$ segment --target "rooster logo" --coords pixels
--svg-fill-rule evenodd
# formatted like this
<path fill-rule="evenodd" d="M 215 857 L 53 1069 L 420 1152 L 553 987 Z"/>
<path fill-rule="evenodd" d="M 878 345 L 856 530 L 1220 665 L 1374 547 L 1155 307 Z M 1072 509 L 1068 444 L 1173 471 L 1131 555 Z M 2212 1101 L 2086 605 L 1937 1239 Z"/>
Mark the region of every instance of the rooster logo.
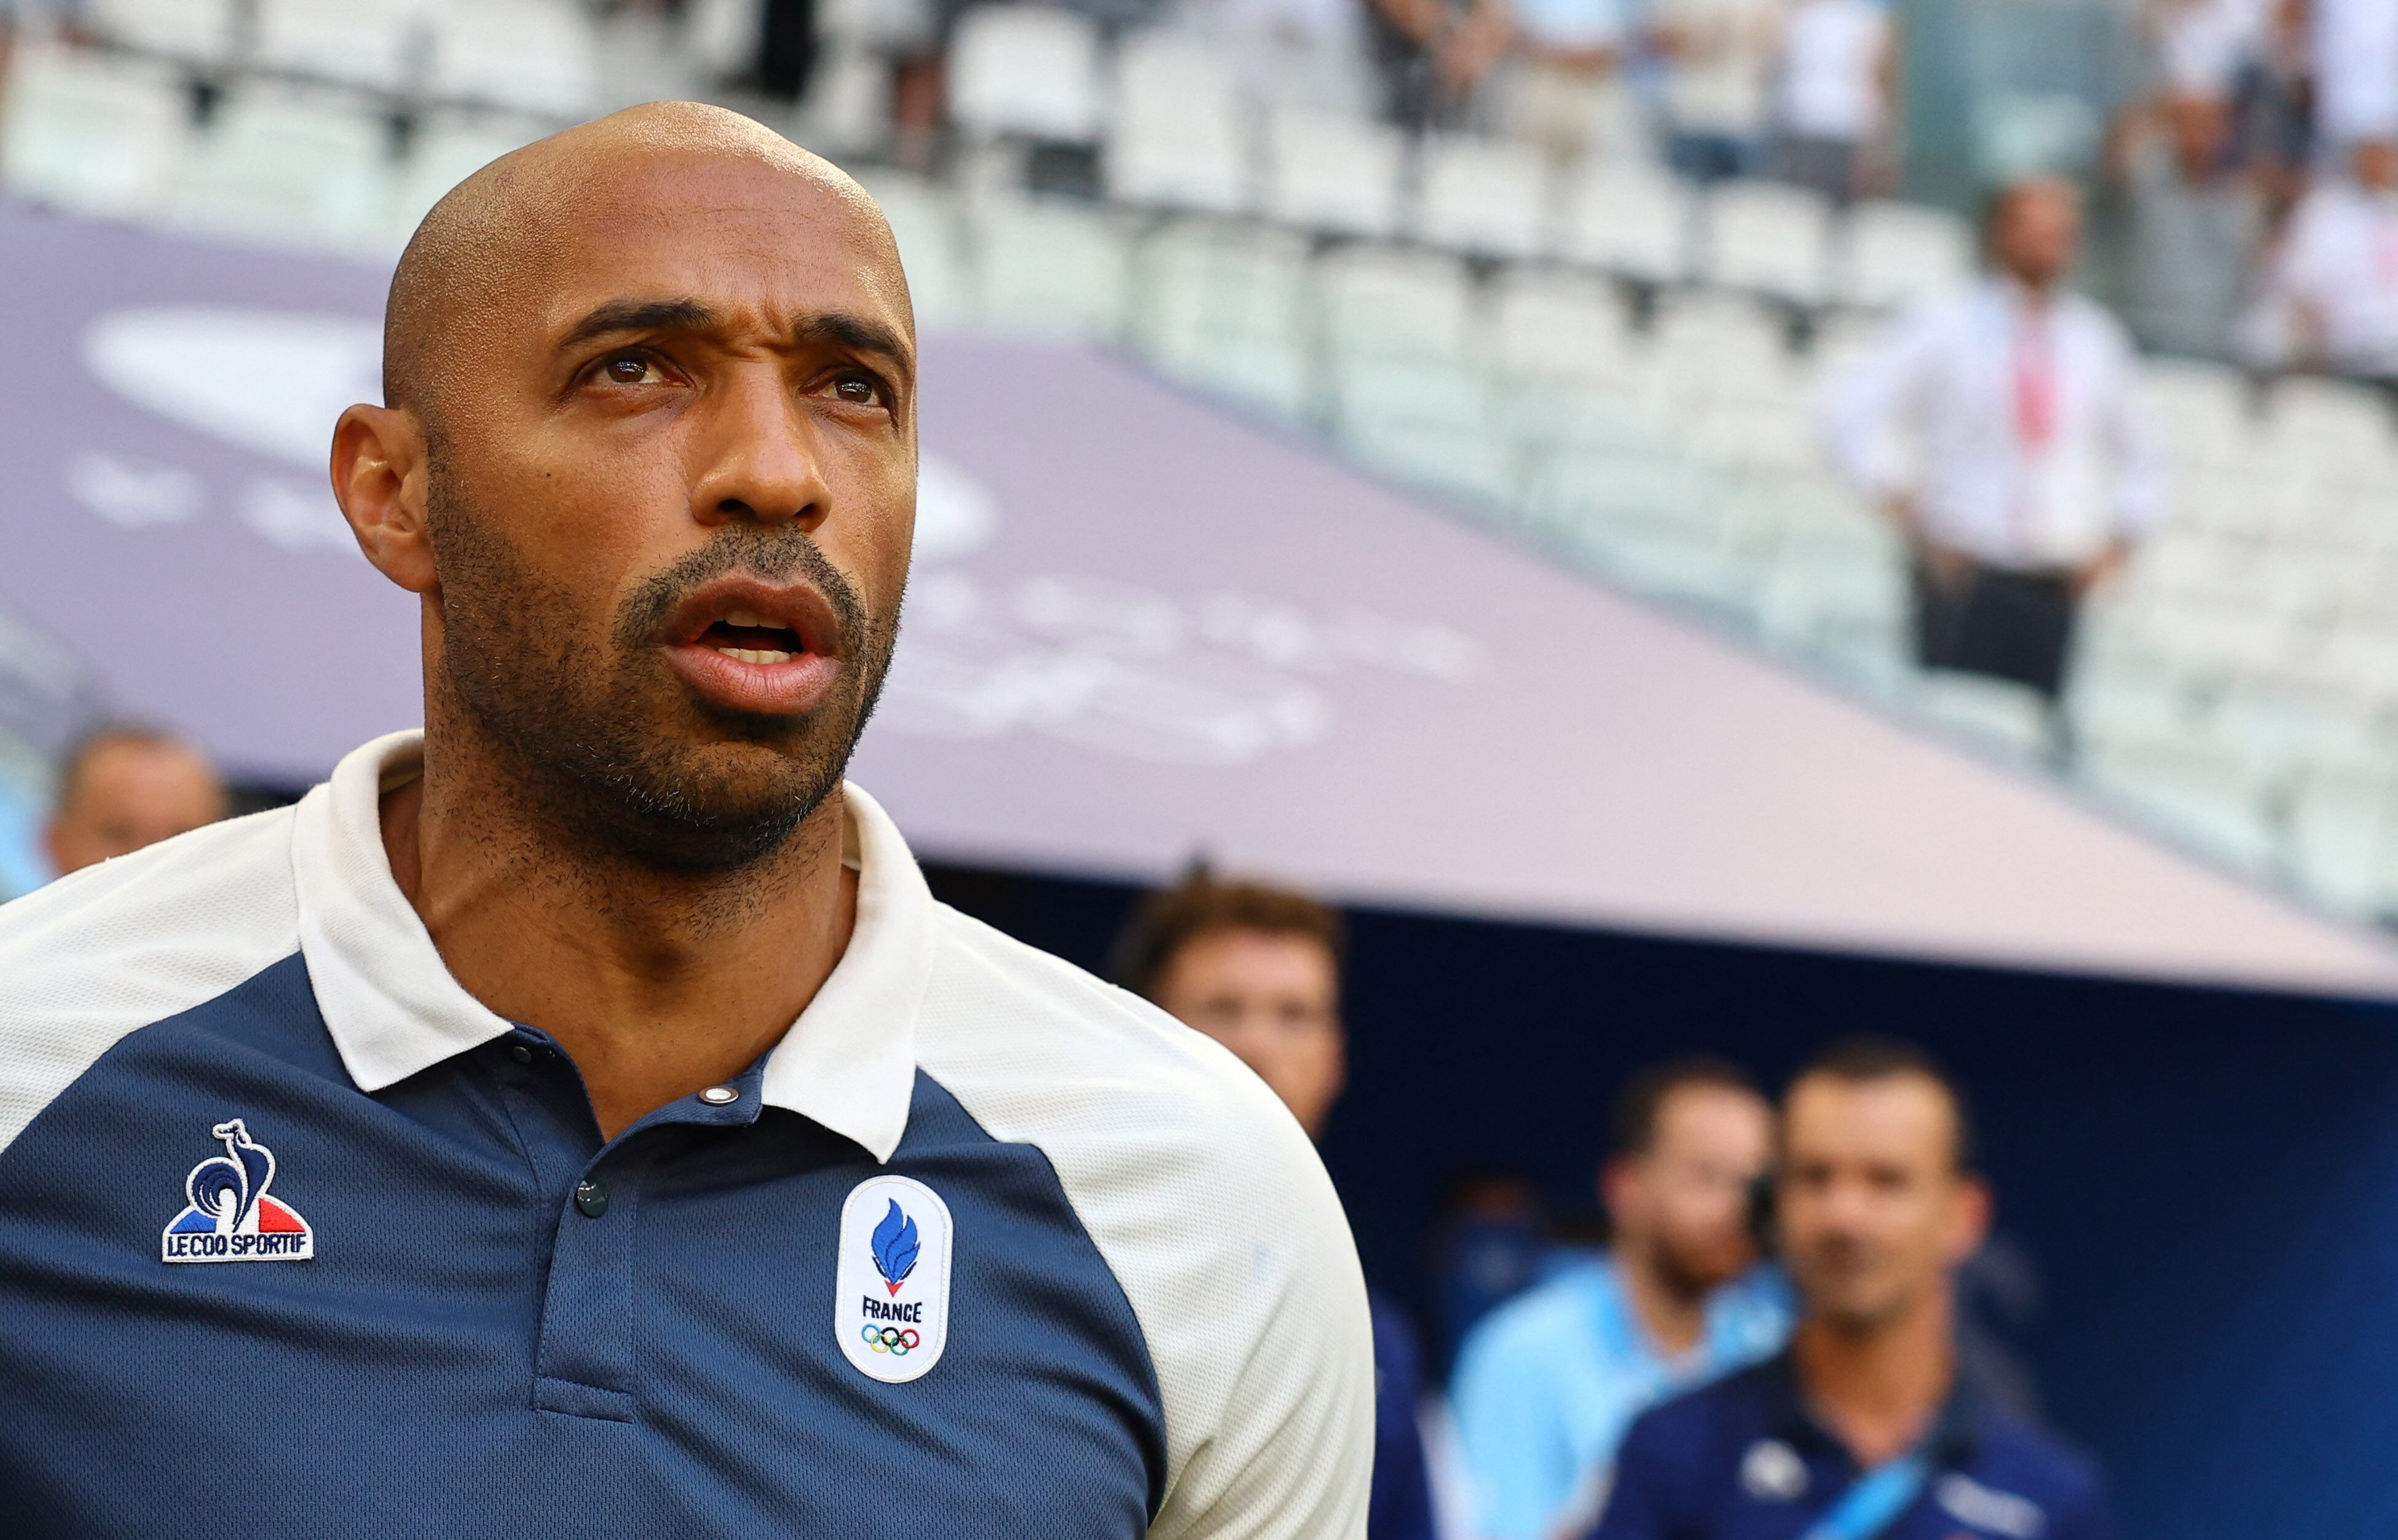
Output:
<path fill-rule="evenodd" d="M 188 1206 L 168 1224 L 162 1238 L 162 1261 L 174 1262 L 303 1260 L 313 1254 L 313 1231 L 293 1209 L 267 1195 L 277 1165 L 271 1151 L 252 1139 L 241 1118 L 216 1123 L 211 1136 L 224 1143 L 225 1153 L 201 1161 L 189 1171 L 184 1184 Z"/>

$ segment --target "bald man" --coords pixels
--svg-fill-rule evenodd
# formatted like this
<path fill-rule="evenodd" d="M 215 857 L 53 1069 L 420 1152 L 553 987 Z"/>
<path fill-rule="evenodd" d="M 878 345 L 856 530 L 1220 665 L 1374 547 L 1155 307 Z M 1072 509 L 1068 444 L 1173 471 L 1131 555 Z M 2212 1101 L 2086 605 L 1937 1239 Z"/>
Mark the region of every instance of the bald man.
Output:
<path fill-rule="evenodd" d="M 662 104 L 579 128 L 487 167 L 428 215 L 392 283 L 384 405 L 351 407 L 332 431 L 332 484 L 368 560 L 421 601 L 425 725 L 359 748 L 297 807 L 213 828 L 77 876 L 0 911 L 0 1468 L 9 1533 L 49 1535 L 808 1535 L 845 1540 L 1354 1537 L 1362 1533 L 1374 1401 L 1366 1300 L 1342 1213 L 1303 1133 L 1229 1053 L 1150 1007 L 936 904 L 893 821 L 842 775 L 890 659 L 913 532 L 916 347 L 904 277 L 875 206 L 841 173 L 732 114 Z"/>

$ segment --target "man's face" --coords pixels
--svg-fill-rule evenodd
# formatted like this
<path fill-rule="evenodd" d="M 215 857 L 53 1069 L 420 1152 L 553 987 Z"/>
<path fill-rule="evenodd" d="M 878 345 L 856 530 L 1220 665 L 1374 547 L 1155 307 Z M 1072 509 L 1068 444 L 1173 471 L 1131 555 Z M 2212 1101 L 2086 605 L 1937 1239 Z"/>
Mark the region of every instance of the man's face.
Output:
<path fill-rule="evenodd" d="M 2369 192 L 2386 192 L 2398 186 L 2398 141 L 2369 140 L 2358 142 L 2351 152 L 2351 168 L 2355 180 Z"/>
<path fill-rule="evenodd" d="M 1169 958 L 1155 985 L 1156 1003 L 1171 1014 L 1225 1045 L 1273 1089 L 1313 1138 L 1319 1134 L 1345 1075 L 1344 1040 L 1337 1006 L 1337 969 L 1327 947 L 1301 934 L 1226 928 L 1203 932 L 1183 943 Z"/>
<path fill-rule="evenodd" d="M 1687 1085 L 1668 1094 L 1659 1108 L 1650 1149 L 1610 1166 L 1606 1189 L 1608 1208 L 1620 1236 L 1637 1237 L 1669 1286 L 1689 1296 L 1702 1295 L 1737 1276 L 1757 1260 L 1748 1220 L 1751 1188 L 1769 1163 L 1772 1128 L 1771 1111 L 1760 1097 L 1728 1086 Z"/>
<path fill-rule="evenodd" d="M 2017 190 L 2009 198 L 1993 233 L 1993 252 L 2001 268 L 2019 281 L 2037 290 L 2062 281 L 2078 259 L 2081 224 L 2080 202 L 2071 188 L 2062 183 L 2040 182 Z"/>
<path fill-rule="evenodd" d="M 129 741 L 103 743 L 85 758 L 47 833 L 49 851 L 59 872 L 65 874 L 214 822 L 224 815 L 224 790 L 214 772 L 196 751 L 182 744 Z"/>
<path fill-rule="evenodd" d="M 878 226 L 827 188 L 744 161 L 661 155 L 645 158 L 574 210 L 526 267 L 522 289 L 492 306 L 497 322 L 465 340 L 428 428 L 427 526 L 438 585 L 427 638 L 459 702 L 482 731 L 572 795 L 562 811 L 608 843 L 667 868 L 721 871 L 768 854 L 836 787 L 879 688 L 895 637 L 912 532 L 915 487 L 914 344 L 903 279 Z"/>
<path fill-rule="evenodd" d="M 1973 1252 L 1987 1227 L 1987 1194 L 1956 1168 L 1957 1126 L 1952 1106 L 1935 1081 L 1919 1074 L 1898 1074 L 1858 1081 L 1819 1074 L 1800 1080 L 1787 1098 L 1784 1117 L 1784 1154 L 1778 1186 L 1778 1214 L 1786 1267 L 1811 1315 L 1841 1330 L 1868 1332 L 1900 1317 Z"/>

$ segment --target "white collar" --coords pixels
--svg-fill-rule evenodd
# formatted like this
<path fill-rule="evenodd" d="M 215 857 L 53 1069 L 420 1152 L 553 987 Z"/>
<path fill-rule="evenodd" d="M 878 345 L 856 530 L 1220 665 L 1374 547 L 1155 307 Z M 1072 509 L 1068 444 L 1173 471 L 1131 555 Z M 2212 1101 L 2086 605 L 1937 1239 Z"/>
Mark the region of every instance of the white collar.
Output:
<path fill-rule="evenodd" d="M 421 773 L 422 733 L 411 731 L 381 737 L 350 753 L 297 809 L 292 845 L 301 945 L 318 1006 L 348 1074 L 362 1090 L 373 1093 L 513 1030 L 456 981 L 390 871 L 380 827 L 380 796 Z M 937 945 L 933 898 L 904 840 L 886 814 L 859 788 L 844 785 L 846 823 L 855 835 L 859 881 L 855 928 L 841 961 L 765 1062 L 762 1101 L 807 1116 L 888 1161 L 903 1134 L 913 1090 L 915 1024 Z"/>

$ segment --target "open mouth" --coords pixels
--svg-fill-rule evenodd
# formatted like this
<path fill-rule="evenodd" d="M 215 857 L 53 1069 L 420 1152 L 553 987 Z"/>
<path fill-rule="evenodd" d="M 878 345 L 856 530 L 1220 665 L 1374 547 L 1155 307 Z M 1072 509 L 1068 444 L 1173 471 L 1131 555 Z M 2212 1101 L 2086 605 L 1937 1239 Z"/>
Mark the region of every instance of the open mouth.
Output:
<path fill-rule="evenodd" d="M 736 609 L 705 628 L 694 641 L 698 644 L 711 648 L 738 662 L 760 665 L 772 665 L 791 662 L 808 651 L 802 636 L 788 624 L 749 611 Z"/>

